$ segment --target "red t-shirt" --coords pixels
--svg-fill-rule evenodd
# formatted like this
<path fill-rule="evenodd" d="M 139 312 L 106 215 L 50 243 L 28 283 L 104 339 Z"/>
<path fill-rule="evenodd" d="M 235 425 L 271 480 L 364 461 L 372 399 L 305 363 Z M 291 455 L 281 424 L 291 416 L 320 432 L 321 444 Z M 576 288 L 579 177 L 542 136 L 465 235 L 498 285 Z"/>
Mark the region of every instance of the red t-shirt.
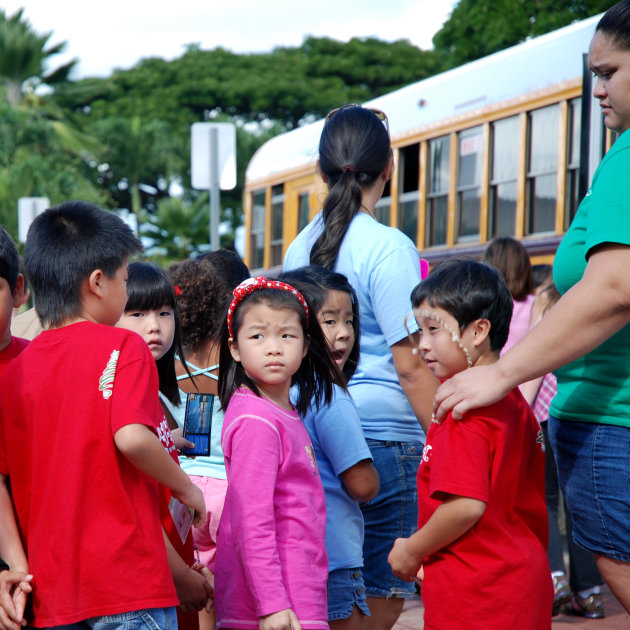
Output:
<path fill-rule="evenodd" d="M 29 342 L 28 340 L 12 336 L 10 343 L 7 347 L 0 351 L 0 380 L 2 379 L 10 361 L 17 356 L 28 346 Z"/>
<path fill-rule="evenodd" d="M 186 564 L 190 567 L 194 561 L 194 547 L 192 531 L 188 532 L 186 539 L 183 543 L 173 520 L 169 507 L 172 492 L 166 487 L 160 484 L 160 516 L 164 530 L 171 544 Z M 158 425 L 158 437 L 173 460 L 179 465 L 179 457 L 166 419 L 160 404 L 159 406 Z M 199 614 L 195 611 L 186 612 L 178 605 L 177 610 L 178 630 L 197 630 L 199 626 Z"/>
<path fill-rule="evenodd" d="M 486 509 L 480 520 L 462 537 L 426 559 L 424 563 L 425 578 L 422 587 L 422 596 L 425 608 L 424 630 L 543 630 L 551 628 L 551 612 L 553 592 L 547 555 L 548 530 L 544 478 L 545 458 L 538 437 L 539 427 L 521 393 L 515 388 L 500 402 L 465 415 L 463 421 L 454 421 L 450 413 L 441 424 L 431 424 L 418 473 L 419 528 L 425 524 L 440 504 L 444 493 L 477 499 L 486 503 Z"/>
<path fill-rule="evenodd" d="M 116 448 L 113 435 L 124 425 L 139 423 L 158 431 L 155 422 L 159 408 L 157 371 L 151 353 L 141 337 L 127 330 L 83 321 L 60 329 L 44 331 L 12 362 L 0 390 L 0 473 L 9 475 L 21 533 L 34 578 L 30 624 L 39 627 L 69 624 L 91 617 L 149 608 L 173 606 L 178 603 L 166 557 L 159 511 L 158 483 L 138 471 Z"/>

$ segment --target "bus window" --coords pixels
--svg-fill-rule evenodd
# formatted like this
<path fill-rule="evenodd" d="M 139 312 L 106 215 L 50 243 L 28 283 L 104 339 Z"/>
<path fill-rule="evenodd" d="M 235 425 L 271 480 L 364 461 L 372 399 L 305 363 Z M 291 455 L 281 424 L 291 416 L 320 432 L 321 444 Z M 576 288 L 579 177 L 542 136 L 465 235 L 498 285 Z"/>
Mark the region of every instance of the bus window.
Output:
<path fill-rule="evenodd" d="M 304 192 L 299 194 L 298 201 L 298 224 L 297 228 L 299 233 L 309 222 L 309 192 Z"/>
<path fill-rule="evenodd" d="M 282 264 L 283 230 L 284 204 L 285 198 L 283 185 L 279 185 L 272 188 L 271 199 L 270 252 L 270 266 L 278 266 Z"/>
<path fill-rule="evenodd" d="M 417 239 L 418 225 L 418 205 L 419 193 L 418 188 L 419 166 L 420 145 L 417 143 L 406 147 L 402 147 L 399 151 L 399 178 L 398 227 L 404 233 L 416 244 Z"/>
<path fill-rule="evenodd" d="M 515 224 L 517 193 L 518 152 L 518 141 L 519 123 L 517 115 L 492 123 L 491 128 L 490 180 L 489 193 L 488 240 L 500 236 L 515 236 Z"/>
<path fill-rule="evenodd" d="M 482 128 L 479 126 L 460 132 L 458 139 L 459 148 L 458 155 L 457 192 L 457 214 L 458 218 L 457 231 L 457 241 L 479 240 L 481 177 L 481 168 L 483 143 Z"/>
<path fill-rule="evenodd" d="M 391 191 L 390 182 L 388 181 L 385 185 L 382 197 L 380 198 L 375 207 L 376 220 L 385 225 L 390 226 L 391 224 Z"/>
<path fill-rule="evenodd" d="M 265 204 L 265 189 L 252 193 L 252 211 L 250 241 L 250 267 L 254 269 L 263 267 L 264 263 L 265 220 L 266 211 Z"/>
<path fill-rule="evenodd" d="M 446 136 L 429 141 L 428 154 L 428 184 L 425 231 L 425 247 L 440 245 L 446 245 L 449 178 L 450 144 L 450 136 Z"/>
<path fill-rule="evenodd" d="M 528 165 L 526 177 L 526 219 L 525 230 L 527 234 L 555 231 L 555 225 L 557 186 L 559 108 L 557 104 L 529 112 L 528 153 Z"/>
<path fill-rule="evenodd" d="M 578 205 L 580 201 L 579 196 L 580 141 L 581 125 L 581 98 L 569 100 L 568 107 L 567 154 L 564 219 L 564 229 L 567 230 L 577 210 Z"/>

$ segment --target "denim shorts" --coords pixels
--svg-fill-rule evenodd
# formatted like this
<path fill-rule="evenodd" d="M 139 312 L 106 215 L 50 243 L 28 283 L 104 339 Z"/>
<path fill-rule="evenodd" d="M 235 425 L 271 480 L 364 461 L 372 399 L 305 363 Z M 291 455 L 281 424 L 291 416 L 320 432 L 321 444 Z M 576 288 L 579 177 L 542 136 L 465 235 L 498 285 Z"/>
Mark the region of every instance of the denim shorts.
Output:
<path fill-rule="evenodd" d="M 406 582 L 394 576 L 387 559 L 396 538 L 410 536 L 416 531 L 418 518 L 417 490 L 416 477 L 423 448 L 422 442 L 392 442 L 366 439 L 372 455 L 375 467 L 380 477 L 380 487 L 378 495 L 372 500 L 361 504 L 365 525 L 365 533 L 363 550 L 364 560 L 363 574 L 367 597 L 388 597 L 411 598 L 415 593 L 415 584 Z"/>
<path fill-rule="evenodd" d="M 53 626 L 54 630 L 177 630 L 177 616 L 175 607 L 145 609 L 112 615 L 89 618 L 72 624 Z"/>
<path fill-rule="evenodd" d="M 333 571 L 329 573 L 327 585 L 328 593 L 328 621 L 335 621 L 350 618 L 355 605 L 366 615 L 370 615 L 366 600 L 365 588 L 361 568 L 341 568 Z"/>
<path fill-rule="evenodd" d="M 572 516 L 573 526 L 573 537 L 576 543 L 595 554 L 630 563 L 630 537 L 627 532 L 630 515 L 630 429 L 622 426 L 571 421 L 564 421 L 550 416 L 548 428 L 550 440 L 556 456 L 559 483 Z"/>

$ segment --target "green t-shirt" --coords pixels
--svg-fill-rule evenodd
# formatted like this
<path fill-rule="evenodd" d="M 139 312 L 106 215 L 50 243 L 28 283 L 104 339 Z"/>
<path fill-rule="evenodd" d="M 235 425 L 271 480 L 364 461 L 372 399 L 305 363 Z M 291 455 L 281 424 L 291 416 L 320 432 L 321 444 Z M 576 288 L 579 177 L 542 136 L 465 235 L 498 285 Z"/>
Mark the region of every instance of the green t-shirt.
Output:
<path fill-rule="evenodd" d="M 589 254 L 595 246 L 605 243 L 630 244 L 630 129 L 621 135 L 599 165 L 589 189 L 567 233 L 558 248 L 553 267 L 554 282 L 563 294 L 582 278 Z M 551 405 L 550 414 L 561 419 L 619 425 L 630 427 L 630 324 L 585 356 L 562 367 L 555 372 L 558 382 L 558 393 Z M 598 326 L 597 320 L 587 325 Z"/>

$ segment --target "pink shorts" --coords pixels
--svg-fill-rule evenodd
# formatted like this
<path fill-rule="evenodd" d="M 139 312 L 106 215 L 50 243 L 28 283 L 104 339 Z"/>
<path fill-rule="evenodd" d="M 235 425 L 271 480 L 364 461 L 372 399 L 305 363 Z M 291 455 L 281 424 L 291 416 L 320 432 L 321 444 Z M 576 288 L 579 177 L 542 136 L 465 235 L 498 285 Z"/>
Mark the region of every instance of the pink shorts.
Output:
<path fill-rule="evenodd" d="M 227 488 L 227 480 L 203 476 L 190 475 L 190 477 L 194 484 L 201 490 L 205 502 L 207 515 L 205 521 L 201 526 L 193 528 L 193 539 L 198 551 L 200 562 L 214 572 L 216 553 L 216 536 L 224 504 Z"/>

